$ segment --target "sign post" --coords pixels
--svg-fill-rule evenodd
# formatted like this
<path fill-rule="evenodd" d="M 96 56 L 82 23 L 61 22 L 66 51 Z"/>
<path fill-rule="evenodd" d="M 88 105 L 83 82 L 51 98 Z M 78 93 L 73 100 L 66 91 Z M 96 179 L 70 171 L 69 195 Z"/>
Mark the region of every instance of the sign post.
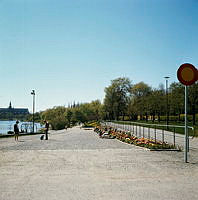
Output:
<path fill-rule="evenodd" d="M 198 79 L 198 71 L 192 64 L 186 63 L 180 66 L 177 72 L 177 76 L 179 81 L 184 85 L 185 85 L 185 135 L 184 148 L 185 146 L 184 155 L 184 160 L 186 164 L 188 161 L 188 154 L 189 144 L 188 127 L 187 115 L 188 109 L 188 86 L 194 84 Z"/>
<path fill-rule="evenodd" d="M 187 156 L 188 152 L 188 148 L 189 144 L 188 145 L 189 140 L 188 131 L 188 121 L 187 117 L 188 107 L 188 87 L 189 86 L 185 85 L 185 143 L 184 147 L 185 145 L 184 160 L 186 164 L 188 161 Z"/>

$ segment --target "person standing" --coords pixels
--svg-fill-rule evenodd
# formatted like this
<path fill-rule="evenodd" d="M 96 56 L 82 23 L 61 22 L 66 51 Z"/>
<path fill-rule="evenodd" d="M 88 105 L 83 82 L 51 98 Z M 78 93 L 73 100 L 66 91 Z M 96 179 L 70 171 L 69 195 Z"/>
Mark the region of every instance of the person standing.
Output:
<path fill-rule="evenodd" d="M 48 135 L 49 125 L 48 121 L 45 120 L 44 123 L 45 121 L 45 140 L 48 140 Z"/>
<path fill-rule="evenodd" d="M 18 119 L 14 125 L 14 133 L 15 141 L 18 141 L 19 131 L 19 127 L 18 126 L 19 122 Z"/>

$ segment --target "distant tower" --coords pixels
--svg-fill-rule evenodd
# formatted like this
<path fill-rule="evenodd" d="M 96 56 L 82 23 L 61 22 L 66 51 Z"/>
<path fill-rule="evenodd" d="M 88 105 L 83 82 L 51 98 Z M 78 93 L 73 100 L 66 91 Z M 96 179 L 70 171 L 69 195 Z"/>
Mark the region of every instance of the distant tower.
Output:
<path fill-rule="evenodd" d="M 9 104 L 9 109 L 12 109 L 11 100 Z"/>

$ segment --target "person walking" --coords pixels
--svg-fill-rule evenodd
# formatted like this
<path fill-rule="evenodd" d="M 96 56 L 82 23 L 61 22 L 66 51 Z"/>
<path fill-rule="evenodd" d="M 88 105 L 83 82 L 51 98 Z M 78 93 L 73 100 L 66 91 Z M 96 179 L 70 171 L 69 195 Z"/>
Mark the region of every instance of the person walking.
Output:
<path fill-rule="evenodd" d="M 45 120 L 44 123 L 45 121 L 45 140 L 48 140 L 48 135 L 49 125 L 48 121 Z"/>
<path fill-rule="evenodd" d="M 14 125 L 14 133 L 15 141 L 18 141 L 19 131 L 19 127 L 18 126 L 19 122 L 18 119 Z"/>

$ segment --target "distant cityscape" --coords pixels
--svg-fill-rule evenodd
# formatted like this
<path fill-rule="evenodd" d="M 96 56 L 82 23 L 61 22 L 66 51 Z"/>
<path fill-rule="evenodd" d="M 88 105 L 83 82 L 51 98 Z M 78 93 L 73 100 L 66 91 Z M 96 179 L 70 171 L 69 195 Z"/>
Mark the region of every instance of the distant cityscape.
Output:
<path fill-rule="evenodd" d="M 14 108 L 12 105 L 11 100 L 10 102 L 8 108 L 0 108 L 0 119 L 3 120 L 8 120 L 21 119 L 25 118 L 29 113 L 30 115 L 28 108 Z"/>

